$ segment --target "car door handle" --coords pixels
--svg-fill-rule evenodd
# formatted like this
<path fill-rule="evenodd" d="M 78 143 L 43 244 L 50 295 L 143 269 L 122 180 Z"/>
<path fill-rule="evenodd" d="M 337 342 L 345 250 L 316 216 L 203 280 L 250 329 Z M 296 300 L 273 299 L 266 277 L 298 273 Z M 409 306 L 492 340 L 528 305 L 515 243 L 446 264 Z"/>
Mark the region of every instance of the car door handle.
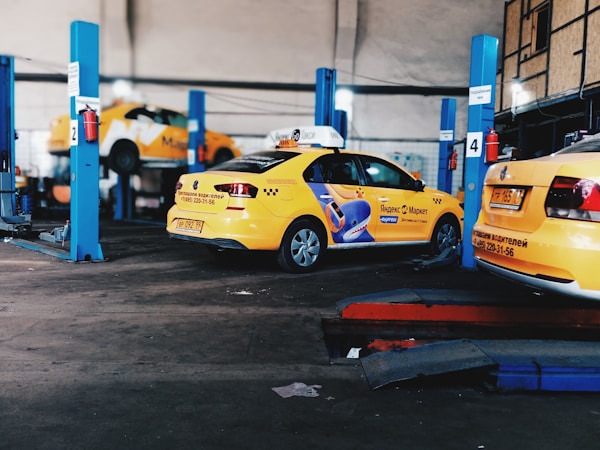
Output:
<path fill-rule="evenodd" d="M 388 202 L 389 200 L 390 199 L 385 197 L 382 197 L 378 198 L 378 201 L 383 202 Z"/>
<path fill-rule="evenodd" d="M 329 195 L 323 195 L 325 194 L 319 196 L 321 197 L 319 198 L 327 200 L 332 200 L 333 198 L 333 196 Z"/>

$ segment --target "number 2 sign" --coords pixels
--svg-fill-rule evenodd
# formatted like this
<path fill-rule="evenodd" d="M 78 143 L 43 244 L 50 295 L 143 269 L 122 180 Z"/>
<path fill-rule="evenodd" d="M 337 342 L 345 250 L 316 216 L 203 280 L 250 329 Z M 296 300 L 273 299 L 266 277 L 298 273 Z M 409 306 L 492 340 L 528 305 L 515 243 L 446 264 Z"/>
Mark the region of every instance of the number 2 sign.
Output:
<path fill-rule="evenodd" d="M 466 153 L 466 157 L 480 157 L 482 153 L 483 141 L 483 132 L 467 132 Z"/>
<path fill-rule="evenodd" d="M 78 121 L 77 119 L 75 120 L 71 120 L 70 123 L 70 146 L 74 146 L 78 145 Z"/>

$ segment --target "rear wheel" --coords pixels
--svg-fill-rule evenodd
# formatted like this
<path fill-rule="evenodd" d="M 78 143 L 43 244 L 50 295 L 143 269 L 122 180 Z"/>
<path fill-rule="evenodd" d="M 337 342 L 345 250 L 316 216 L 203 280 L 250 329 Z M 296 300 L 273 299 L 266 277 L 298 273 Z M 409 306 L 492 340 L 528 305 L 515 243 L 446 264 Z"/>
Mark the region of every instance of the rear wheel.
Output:
<path fill-rule="evenodd" d="M 302 219 L 291 224 L 284 234 L 281 245 L 278 252 L 277 260 L 281 268 L 289 272 L 296 273 L 305 273 L 314 270 L 320 261 L 326 249 L 326 242 L 322 228 L 315 222 L 310 220 Z"/>
<path fill-rule="evenodd" d="M 460 233 L 460 227 L 458 221 L 454 216 L 447 215 L 440 218 L 435 227 L 430 242 L 430 248 L 433 254 L 441 254 L 446 248 L 456 246 L 461 238 Z"/>
<path fill-rule="evenodd" d="M 125 175 L 133 173 L 138 169 L 140 163 L 138 147 L 132 142 L 123 140 L 115 143 L 112 148 L 108 160 L 109 168 L 121 175 Z"/>

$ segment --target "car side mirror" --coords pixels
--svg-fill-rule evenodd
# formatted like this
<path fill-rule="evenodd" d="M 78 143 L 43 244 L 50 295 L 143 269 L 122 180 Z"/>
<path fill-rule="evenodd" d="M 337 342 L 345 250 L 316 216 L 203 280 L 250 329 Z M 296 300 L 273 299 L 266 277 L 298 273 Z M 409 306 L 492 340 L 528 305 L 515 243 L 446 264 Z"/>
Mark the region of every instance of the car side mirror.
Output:
<path fill-rule="evenodd" d="M 418 192 L 420 192 L 424 191 L 425 184 L 422 180 L 418 179 L 416 179 L 414 185 L 414 190 Z"/>

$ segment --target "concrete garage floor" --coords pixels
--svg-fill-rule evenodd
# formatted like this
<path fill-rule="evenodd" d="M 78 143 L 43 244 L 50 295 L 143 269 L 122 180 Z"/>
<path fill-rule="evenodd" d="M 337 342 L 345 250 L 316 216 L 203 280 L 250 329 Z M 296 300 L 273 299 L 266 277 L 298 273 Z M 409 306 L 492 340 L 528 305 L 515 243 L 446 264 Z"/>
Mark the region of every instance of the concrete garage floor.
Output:
<path fill-rule="evenodd" d="M 203 247 L 169 239 L 162 227 L 109 222 L 102 225 L 102 247 L 108 263 L 72 263 L 0 241 L 0 449 L 420 449 L 593 449 L 600 440 L 600 395 L 592 393 L 502 393 L 489 391 L 476 379 L 455 377 L 405 383 L 371 391 L 359 363 L 331 364 L 323 340 L 321 317 L 336 315 L 336 302 L 347 297 L 408 287 L 470 290 L 528 297 L 529 291 L 484 274 L 455 267 L 415 273 L 410 266 L 399 264 L 398 256 L 410 257 L 409 251 L 332 253 L 320 272 L 300 276 L 282 273 L 267 255 L 243 254 L 233 260 L 215 261 Z M 282 397 L 271 389 L 295 382 L 318 386 L 318 397 Z"/>

